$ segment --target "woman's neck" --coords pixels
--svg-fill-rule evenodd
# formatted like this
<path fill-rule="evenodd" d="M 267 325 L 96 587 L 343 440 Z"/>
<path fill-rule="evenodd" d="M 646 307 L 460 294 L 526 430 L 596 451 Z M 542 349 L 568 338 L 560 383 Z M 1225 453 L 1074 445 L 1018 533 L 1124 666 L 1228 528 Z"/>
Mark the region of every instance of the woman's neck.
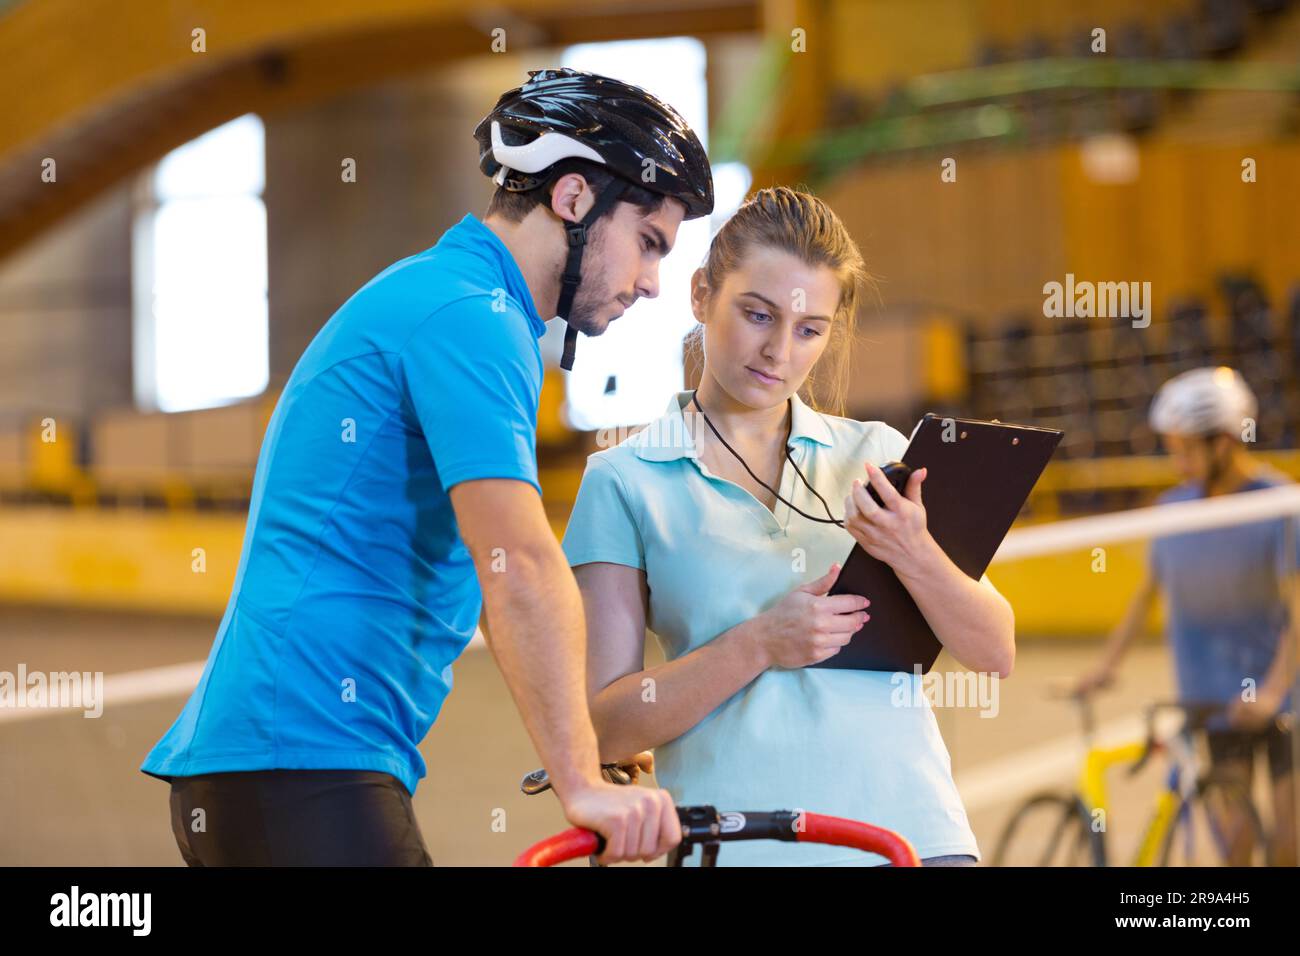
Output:
<path fill-rule="evenodd" d="M 702 406 L 713 424 L 732 446 L 739 442 L 750 449 L 786 443 L 790 431 L 792 410 L 790 399 L 771 407 L 758 409 L 737 402 L 711 377 L 706 368 L 697 391 L 698 406 Z M 702 433 L 713 439 L 712 431 L 704 424 Z M 684 411 L 695 411 L 697 406 L 689 402 Z"/>

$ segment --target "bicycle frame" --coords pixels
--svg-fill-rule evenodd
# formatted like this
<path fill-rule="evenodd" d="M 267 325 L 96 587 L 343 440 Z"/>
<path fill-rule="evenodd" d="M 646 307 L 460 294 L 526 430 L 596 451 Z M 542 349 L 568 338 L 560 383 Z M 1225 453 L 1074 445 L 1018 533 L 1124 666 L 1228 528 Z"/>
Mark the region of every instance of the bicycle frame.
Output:
<path fill-rule="evenodd" d="M 1164 747 L 1170 753 L 1171 765 L 1164 787 L 1156 797 L 1153 811 L 1133 861 L 1134 866 L 1159 866 L 1158 855 L 1186 797 L 1195 790 L 1199 772 L 1194 747 L 1185 730 L 1180 730 Z"/>
<path fill-rule="evenodd" d="M 1164 786 L 1156 797 L 1151 815 L 1130 865 L 1137 867 L 1154 867 L 1159 865 L 1158 855 L 1186 797 L 1197 788 L 1198 767 L 1194 745 L 1184 727 L 1162 742 L 1154 742 L 1151 738 L 1108 747 L 1088 746 L 1077 782 L 1077 791 L 1090 815 L 1099 809 L 1104 813 L 1108 813 L 1107 771 L 1118 765 L 1129 766 L 1134 772 L 1153 751 L 1165 750 L 1170 755 L 1171 767 Z M 1103 830 L 1101 847 L 1106 851 L 1106 834 Z"/>
<path fill-rule="evenodd" d="M 1005 861 L 1007 842 L 1015 837 L 1024 812 L 1040 805 L 1050 807 L 1053 803 L 1066 808 L 1053 836 L 1045 844 L 1048 856 L 1056 850 L 1060 838 L 1080 810 L 1083 815 L 1082 825 L 1092 831 L 1088 843 L 1094 864 L 1110 865 L 1107 826 L 1097 827 L 1097 816 L 1109 813 L 1108 774 L 1115 766 L 1125 766 L 1130 777 L 1138 773 L 1155 753 L 1168 757 L 1168 770 L 1130 866 L 1163 866 L 1174 828 L 1184 825 L 1187 857 L 1194 858 L 1195 841 L 1191 815 L 1196 807 L 1207 778 L 1201 772 L 1195 735 L 1206 728 L 1208 720 L 1224 711 L 1224 705 L 1216 702 L 1161 701 L 1146 708 L 1146 730 L 1143 739 L 1104 747 L 1095 741 L 1095 724 L 1090 691 L 1067 695 L 1078 707 L 1082 721 L 1084 748 L 1073 790 L 1067 793 L 1045 792 L 1034 795 L 1017 809 L 1005 825 L 994 860 Z M 1209 838 L 1222 855 L 1235 836 L 1224 839 L 1213 812 L 1209 813 Z M 1177 731 L 1163 732 L 1157 728 L 1159 714 L 1176 710 L 1182 717 Z M 1254 820 L 1255 831 L 1260 829 L 1252 807 L 1246 820 Z"/>

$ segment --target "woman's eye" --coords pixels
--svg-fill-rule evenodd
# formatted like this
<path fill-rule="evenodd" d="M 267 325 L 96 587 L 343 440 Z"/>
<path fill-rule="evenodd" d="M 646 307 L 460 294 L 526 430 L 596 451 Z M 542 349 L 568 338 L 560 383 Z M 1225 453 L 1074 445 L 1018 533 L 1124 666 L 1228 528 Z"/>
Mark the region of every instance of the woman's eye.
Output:
<path fill-rule="evenodd" d="M 769 314 L 750 310 L 746 310 L 747 314 L 752 318 L 762 321 L 772 318 Z"/>
<path fill-rule="evenodd" d="M 656 247 L 656 243 L 652 237 L 642 235 L 644 244 L 643 251 L 650 252 Z"/>
<path fill-rule="evenodd" d="M 808 338 L 820 336 L 824 333 L 813 327 L 804 327 L 804 331 L 813 333 L 810 335 L 805 335 L 804 337 Z"/>

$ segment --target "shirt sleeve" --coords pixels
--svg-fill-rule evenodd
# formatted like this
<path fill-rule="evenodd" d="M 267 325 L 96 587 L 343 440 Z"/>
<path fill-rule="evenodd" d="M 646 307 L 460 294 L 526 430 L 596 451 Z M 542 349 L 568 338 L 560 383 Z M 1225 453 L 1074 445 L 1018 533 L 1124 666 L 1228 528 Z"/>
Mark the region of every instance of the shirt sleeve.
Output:
<path fill-rule="evenodd" d="M 614 563 L 644 570 L 646 566 L 644 548 L 640 531 L 623 478 L 613 465 L 594 455 L 589 458 L 561 544 L 562 548 L 571 567 L 594 562 Z"/>
<path fill-rule="evenodd" d="M 886 461 L 901 461 L 910 443 L 910 438 L 892 426 L 884 425 L 881 442 Z"/>
<path fill-rule="evenodd" d="M 526 481 L 541 493 L 536 464 L 536 420 L 542 377 L 539 347 L 527 317 L 515 308 L 495 309 L 493 297 L 484 295 L 457 300 L 424 319 L 397 356 L 400 375 L 445 490 L 467 480 L 496 478 Z"/>

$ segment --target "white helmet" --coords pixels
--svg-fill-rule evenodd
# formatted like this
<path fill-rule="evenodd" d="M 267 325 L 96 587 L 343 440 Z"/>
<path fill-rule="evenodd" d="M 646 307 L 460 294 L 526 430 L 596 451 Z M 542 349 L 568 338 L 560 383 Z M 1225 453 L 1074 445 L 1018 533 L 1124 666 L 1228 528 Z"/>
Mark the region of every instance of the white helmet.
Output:
<path fill-rule="evenodd" d="M 1244 426 L 1244 419 L 1256 417 L 1257 401 L 1249 386 L 1238 371 L 1226 366 L 1195 368 L 1175 376 L 1162 386 L 1153 400 L 1149 416 L 1150 426 L 1154 432 L 1194 437 L 1225 433 L 1240 436 Z"/>

